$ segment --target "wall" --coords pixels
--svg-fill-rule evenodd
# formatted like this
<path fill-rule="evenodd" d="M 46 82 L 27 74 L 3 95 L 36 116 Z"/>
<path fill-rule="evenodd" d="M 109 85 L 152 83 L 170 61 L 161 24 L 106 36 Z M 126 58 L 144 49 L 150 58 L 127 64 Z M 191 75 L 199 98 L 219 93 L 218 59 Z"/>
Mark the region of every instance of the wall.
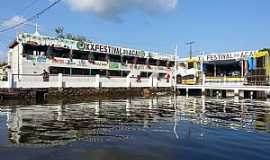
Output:
<path fill-rule="evenodd" d="M 51 75 L 48 82 L 44 82 L 43 79 L 42 75 L 21 75 L 19 79 L 16 75 L 13 75 L 11 79 L 10 77 L 9 80 L 10 80 L 8 84 L 12 85 L 12 88 L 100 88 L 98 87 L 105 88 L 142 88 L 146 87 L 151 88 L 161 87 L 164 88 L 169 87 L 173 87 L 172 81 L 171 79 L 168 83 L 166 79 L 162 79 L 158 80 L 155 78 L 143 78 L 139 81 L 138 82 L 136 78 L 129 78 L 109 77 L 111 78 L 104 77 L 100 77 L 97 75 L 96 77 L 90 76 L 64 76 L 61 74 L 58 75 Z"/>

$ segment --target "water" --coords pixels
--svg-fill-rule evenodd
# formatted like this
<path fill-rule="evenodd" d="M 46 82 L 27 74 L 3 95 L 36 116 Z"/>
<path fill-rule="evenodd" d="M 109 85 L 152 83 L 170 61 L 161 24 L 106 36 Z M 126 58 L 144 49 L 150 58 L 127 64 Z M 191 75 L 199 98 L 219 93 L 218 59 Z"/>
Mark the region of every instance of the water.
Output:
<path fill-rule="evenodd" d="M 16 106 L 3 106 L 0 115 L 0 159 L 7 160 L 82 160 L 119 160 L 123 159 L 134 160 L 193 159 L 208 160 L 213 159 L 266 160 L 270 160 L 270 104 L 266 102 L 243 100 L 199 98 L 176 97 L 172 96 L 170 97 L 156 97 L 152 99 L 145 99 L 141 98 L 114 100 L 107 100 L 73 104 L 38 105 Z"/>

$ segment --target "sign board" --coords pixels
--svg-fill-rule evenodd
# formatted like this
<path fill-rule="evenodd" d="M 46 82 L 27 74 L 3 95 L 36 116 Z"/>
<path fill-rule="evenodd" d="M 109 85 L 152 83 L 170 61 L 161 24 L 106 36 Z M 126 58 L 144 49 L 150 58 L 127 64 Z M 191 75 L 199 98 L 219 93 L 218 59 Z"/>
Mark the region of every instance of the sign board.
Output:
<path fill-rule="evenodd" d="M 120 63 L 116 63 L 110 62 L 109 65 L 109 69 L 116 70 L 120 70 L 121 68 Z"/>
<path fill-rule="evenodd" d="M 77 50 L 94 52 L 108 54 L 126 56 L 134 56 L 138 57 L 147 58 L 150 54 L 150 52 L 140 50 L 125 48 L 99 44 L 86 42 L 70 40 L 69 39 L 55 38 L 44 36 L 36 36 L 32 34 L 24 33 L 20 33 L 17 38 L 18 42 L 19 42 L 27 44 L 34 44 L 44 46 L 51 46 L 70 49 Z M 162 55 L 158 56 L 156 53 L 155 58 L 160 59 L 158 58 L 163 59 L 166 57 L 165 55 L 161 56 Z M 168 61 L 169 60 L 171 59 L 171 56 L 167 56 Z"/>
<path fill-rule="evenodd" d="M 252 55 L 256 52 L 254 51 L 245 51 L 241 52 L 232 52 L 220 54 L 211 54 L 203 56 L 198 56 L 198 61 L 201 61 L 203 57 L 203 61 L 209 62 L 218 61 L 236 60 L 241 60 L 245 59 L 245 60 L 250 56 L 254 56 Z"/>

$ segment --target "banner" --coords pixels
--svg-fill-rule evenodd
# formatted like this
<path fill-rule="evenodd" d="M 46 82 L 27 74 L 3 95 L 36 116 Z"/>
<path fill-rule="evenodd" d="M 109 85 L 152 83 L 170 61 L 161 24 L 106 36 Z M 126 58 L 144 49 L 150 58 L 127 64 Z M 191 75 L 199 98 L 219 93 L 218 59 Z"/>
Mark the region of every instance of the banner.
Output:
<path fill-rule="evenodd" d="M 116 47 L 108 45 L 104 45 L 79 41 L 70 40 L 68 39 L 54 38 L 43 36 L 37 36 L 30 34 L 24 33 L 22 33 L 18 35 L 17 40 L 22 43 L 46 46 L 51 46 L 64 48 L 76 50 L 87 51 L 102 53 L 108 54 L 119 55 L 133 56 L 140 57 L 144 57 L 146 56 L 146 52 L 141 50 L 130 49 L 128 48 Z"/>

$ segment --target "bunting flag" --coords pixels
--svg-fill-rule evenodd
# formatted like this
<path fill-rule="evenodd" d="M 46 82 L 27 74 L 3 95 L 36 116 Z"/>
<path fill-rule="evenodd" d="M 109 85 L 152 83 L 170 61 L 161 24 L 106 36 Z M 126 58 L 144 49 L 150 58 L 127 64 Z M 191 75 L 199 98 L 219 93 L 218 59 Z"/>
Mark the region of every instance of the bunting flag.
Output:
<path fill-rule="evenodd" d="M 254 69 L 254 61 L 253 60 L 254 58 L 250 56 L 249 58 L 248 56 L 248 70 L 251 71 Z"/>

